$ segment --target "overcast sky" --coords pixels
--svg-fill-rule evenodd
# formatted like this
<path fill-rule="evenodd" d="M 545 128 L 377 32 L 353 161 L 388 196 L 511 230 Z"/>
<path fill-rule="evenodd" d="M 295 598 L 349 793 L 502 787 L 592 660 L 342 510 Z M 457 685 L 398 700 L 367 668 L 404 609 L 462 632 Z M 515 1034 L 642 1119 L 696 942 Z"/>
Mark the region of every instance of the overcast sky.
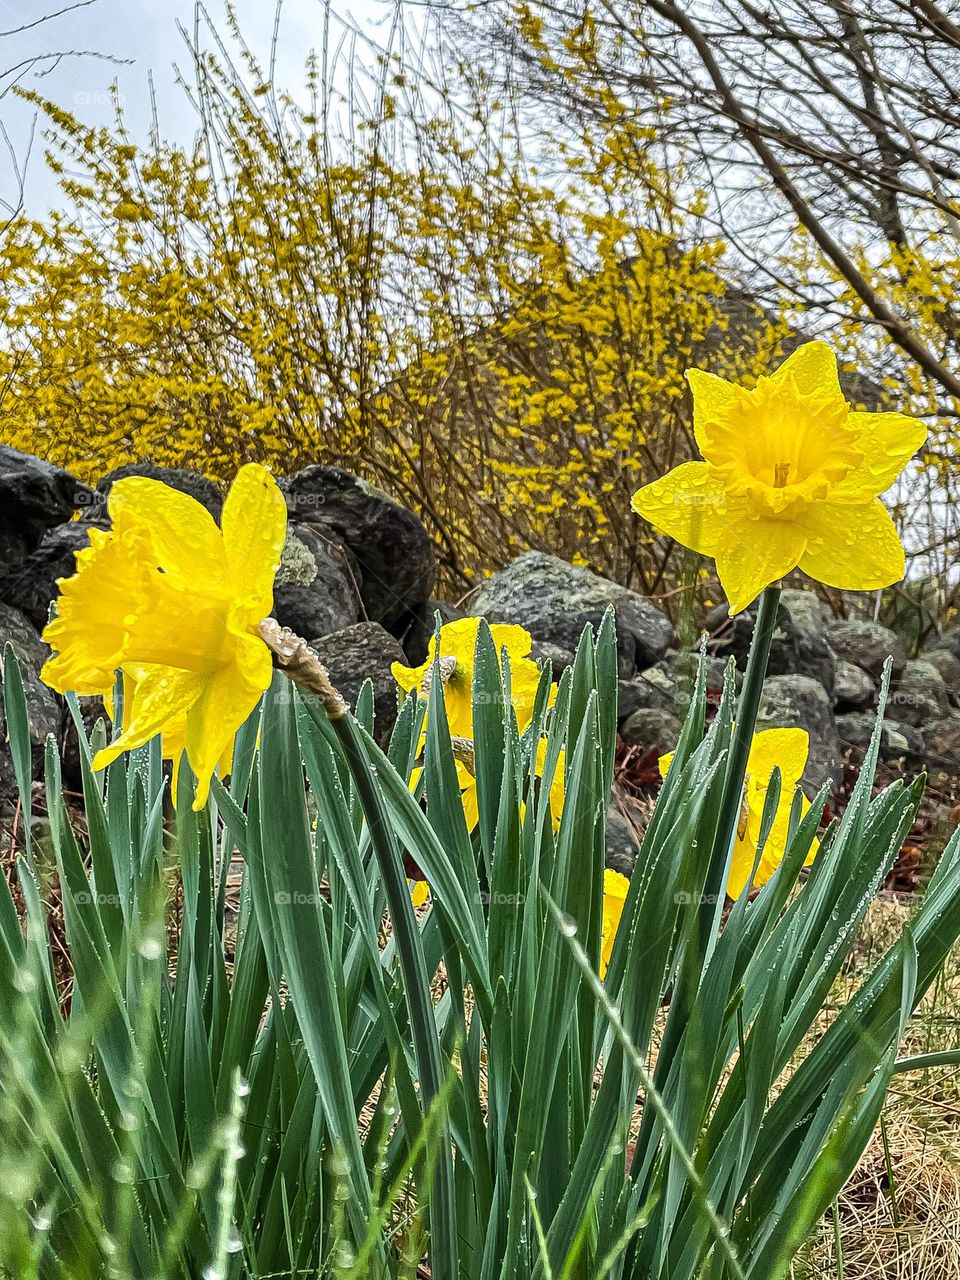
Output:
<path fill-rule="evenodd" d="M 174 63 L 189 68 L 189 56 L 177 23 L 192 31 L 195 0 L 45 0 L 0 0 L 0 73 L 0 121 L 10 141 L 0 138 L 0 194 L 9 203 L 17 186 L 17 169 L 23 167 L 26 211 L 37 214 L 59 201 L 54 179 L 44 170 L 42 140 L 37 136 L 25 167 L 35 112 L 8 90 L 15 78 L 74 112 L 85 123 L 107 122 L 111 117 L 107 88 L 116 80 L 134 140 L 144 137 L 150 122 L 149 73 L 153 73 L 162 135 L 183 142 L 193 137 L 196 121 L 175 79 Z M 302 81 L 303 63 L 310 49 L 319 46 L 323 23 L 322 0 L 282 0 L 276 79 L 279 85 L 296 89 Z M 275 0 L 236 0 L 234 5 L 248 43 L 267 60 L 274 20 Z M 374 37 L 385 34 L 390 0 L 341 0 L 334 7 Z M 208 13 L 217 20 L 223 13 L 222 0 L 208 0 Z M 48 22 L 38 22 L 42 15 L 61 12 Z"/>

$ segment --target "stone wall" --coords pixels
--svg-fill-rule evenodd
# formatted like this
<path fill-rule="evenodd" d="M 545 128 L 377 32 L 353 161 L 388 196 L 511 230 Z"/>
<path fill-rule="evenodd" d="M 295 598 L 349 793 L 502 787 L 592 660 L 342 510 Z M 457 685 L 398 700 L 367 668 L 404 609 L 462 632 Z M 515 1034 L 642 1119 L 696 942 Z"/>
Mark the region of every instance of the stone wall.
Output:
<path fill-rule="evenodd" d="M 391 661 L 422 662 L 438 609 L 444 621 L 468 614 L 525 625 L 535 639 L 535 656 L 551 659 L 556 676 L 571 660 L 584 625 L 598 625 L 608 606 L 616 613 L 620 674 L 620 732 L 625 743 L 656 753 L 673 748 L 689 695 L 696 656 L 680 649 L 671 621 L 643 596 L 545 553 L 529 552 L 484 582 L 459 607 L 436 599 L 434 550 L 420 519 L 384 494 L 339 468 L 312 466 L 281 482 L 288 503 L 289 531 L 275 594 L 275 616 L 314 644 L 345 694 L 354 699 L 366 675 L 374 683 L 379 730 L 389 732 L 396 706 Z M 892 660 L 892 685 L 882 747 L 883 757 L 947 783 L 960 775 L 960 628 L 947 632 L 920 659 L 908 659 L 896 634 L 872 621 L 833 619 L 810 591 L 785 590 L 759 715 L 763 726 L 801 725 L 812 735 L 806 782 L 813 788 L 841 777 L 845 753 L 864 748 L 872 728 L 884 662 Z M 90 527 L 109 527 L 107 500 L 111 485 L 124 474 L 150 475 L 194 496 L 218 517 L 223 496 L 212 483 L 196 473 L 141 466 L 110 473 L 93 489 L 46 463 L 0 445 L 0 644 L 10 641 L 24 663 L 37 766 L 47 733 L 60 735 L 68 779 L 72 775 L 68 720 L 61 702 L 38 679 L 46 651 L 40 637 L 59 578 L 73 573 L 75 553 L 87 543 Z M 710 688 L 715 696 L 722 684 L 725 661 L 732 656 L 742 670 L 753 630 L 750 611 L 731 619 L 723 606 L 707 617 Z M 9 755 L 0 751 L 0 790 L 13 784 Z"/>

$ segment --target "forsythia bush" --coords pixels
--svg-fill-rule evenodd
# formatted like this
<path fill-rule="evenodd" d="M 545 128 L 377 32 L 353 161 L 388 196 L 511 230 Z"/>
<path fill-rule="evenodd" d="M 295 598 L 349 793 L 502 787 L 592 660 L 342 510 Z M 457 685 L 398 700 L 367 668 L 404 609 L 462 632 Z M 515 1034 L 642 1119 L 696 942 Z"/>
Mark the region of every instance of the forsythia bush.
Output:
<path fill-rule="evenodd" d="M 646 155 L 649 135 L 637 128 L 628 157 L 622 122 L 585 139 L 595 162 L 561 150 L 559 175 L 540 178 L 491 121 L 480 139 L 411 106 L 404 119 L 417 147 L 393 140 L 398 106 L 388 98 L 378 117 L 333 147 L 330 121 L 260 89 L 251 93 L 238 73 L 210 63 L 203 72 L 208 111 L 205 145 L 190 151 L 158 143 L 138 150 L 122 127 L 90 129 L 48 102 L 50 156 L 72 208 L 13 226 L 0 249 L 0 377 L 5 388 L 3 439 L 94 479 L 116 465 L 142 459 L 192 467 L 224 480 L 245 460 L 289 470 L 310 461 L 335 461 L 372 479 L 422 511 L 441 545 L 448 584 L 465 583 L 527 546 L 544 546 L 651 589 L 662 580 L 666 550 L 653 548 L 624 510 L 635 487 L 692 454 L 682 371 L 695 362 L 747 377 L 765 366 L 783 331 L 748 303 L 727 297 L 719 246 L 668 196 L 669 186 Z"/>

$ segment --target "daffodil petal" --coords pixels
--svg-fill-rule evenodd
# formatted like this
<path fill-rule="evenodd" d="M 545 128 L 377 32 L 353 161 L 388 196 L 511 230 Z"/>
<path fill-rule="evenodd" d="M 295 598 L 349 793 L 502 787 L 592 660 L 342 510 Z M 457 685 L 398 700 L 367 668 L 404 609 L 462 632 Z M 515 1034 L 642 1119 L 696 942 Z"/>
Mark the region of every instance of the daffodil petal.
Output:
<path fill-rule="evenodd" d="M 777 807 L 753 882 L 756 888 L 760 888 L 771 879 L 782 862 L 786 852 L 790 830 L 790 820 L 799 781 L 793 775 L 799 763 L 796 747 L 787 746 L 784 758 L 776 762 L 781 768 L 781 790 Z M 753 787 L 748 794 L 748 818 L 745 843 L 754 850 L 758 847 L 766 798 L 766 784 L 762 787 Z M 815 837 L 803 865 L 811 866 L 819 849 L 819 841 Z M 800 792 L 800 812 L 801 820 L 810 808 L 810 801 Z M 772 765 L 767 780 L 772 773 Z"/>
<path fill-rule="evenodd" d="M 748 392 L 743 388 L 707 371 L 699 369 L 689 369 L 685 375 L 693 396 L 693 417 L 695 438 L 702 455 L 710 461 L 713 446 L 715 442 L 712 428 L 719 427 L 725 430 L 742 414 Z"/>
<path fill-rule="evenodd" d="M 57 603 L 58 614 L 44 629 L 43 640 L 58 652 L 44 666 L 40 676 L 51 687 L 62 693 L 73 692 L 82 695 L 106 694 L 112 690 L 116 670 L 123 660 L 127 633 L 126 620 L 142 589 L 145 575 L 139 564 L 137 540 L 92 528 L 89 534 L 90 545 L 76 553 L 76 574 L 60 581 L 60 596 Z"/>
<path fill-rule="evenodd" d="M 516 714 L 519 734 L 523 734 L 531 723 L 541 676 L 539 667 L 529 659 L 519 659 L 511 662 L 511 675 L 510 688 L 511 700 Z"/>
<path fill-rule="evenodd" d="M 818 837 L 814 836 L 810 849 L 804 861 L 804 867 L 808 867 L 812 866 L 819 852 L 820 844 Z M 801 809 L 800 816 L 802 821 L 811 806 L 810 802 L 804 795 L 801 800 Z"/>
<path fill-rule="evenodd" d="M 124 522 L 138 528 L 151 547 L 158 566 L 178 585 L 194 590 L 199 579 L 207 590 L 221 586 L 226 572 L 223 538 L 212 516 L 197 500 L 159 481 L 144 477 L 130 476 L 118 480 L 111 488 L 108 499 L 108 510 L 113 522 Z"/>
<path fill-rule="evenodd" d="M 870 590 L 884 587 L 902 579 L 905 567 L 904 552 L 895 526 L 882 501 L 876 498 L 861 506 L 822 504 L 810 508 L 804 515 L 804 528 L 807 534 L 807 544 L 799 563 L 802 570 L 816 580 L 837 588 L 849 590 Z"/>
<path fill-rule="evenodd" d="M 687 462 L 640 489 L 633 495 L 632 506 L 635 512 L 649 521 L 658 531 L 703 554 L 714 556 L 729 542 L 731 522 L 744 516 L 748 510 L 744 500 L 730 495 L 724 487 L 720 475 L 705 462 Z"/>
<path fill-rule="evenodd" d="M 250 462 L 239 470 L 224 503 L 221 525 L 226 558 L 233 579 L 242 595 L 243 609 L 249 613 L 249 623 L 254 626 L 271 613 L 274 583 L 284 543 L 287 519 L 286 504 L 273 476 L 265 467 Z"/>
<path fill-rule="evenodd" d="M 770 377 L 770 382 L 780 383 L 792 378 L 802 395 L 829 395 L 835 398 L 842 397 L 836 357 L 829 345 L 822 341 L 814 340 L 802 344 L 785 360 Z"/>
<path fill-rule="evenodd" d="M 93 762 L 94 769 L 102 769 L 124 752 L 140 747 L 162 732 L 165 724 L 190 709 L 201 695 L 205 684 L 204 678 L 194 673 L 158 666 L 146 669 L 134 688 L 130 706 L 125 708 L 123 732 L 110 744 L 95 755 Z"/>
<path fill-rule="evenodd" d="M 193 807 L 198 811 L 206 803 L 212 774 L 239 728 L 251 713 L 272 679 L 272 664 L 269 652 L 263 642 L 251 636 L 237 642 L 243 653 L 211 677 L 206 678 L 201 696 L 187 713 L 185 745 L 188 760 L 197 780 L 197 791 Z"/>
<path fill-rule="evenodd" d="M 716 555 L 718 577 L 727 595 L 731 614 L 739 613 L 755 600 L 762 590 L 795 568 L 803 555 L 807 539 L 804 529 L 786 519 L 744 520 L 728 528 L 724 543 Z"/>
<path fill-rule="evenodd" d="M 417 668 L 408 667 L 396 661 L 391 664 L 391 672 L 398 686 L 407 693 L 411 693 L 421 688 L 424 675 L 432 664 L 432 658 Z"/>
<path fill-rule="evenodd" d="M 505 648 L 511 660 L 528 657 L 532 647 L 532 635 L 523 627 L 516 624 L 495 623 L 490 626 L 491 637 L 498 655 Z M 478 626 L 474 629 L 473 638 L 473 645 L 475 651 L 477 633 L 479 629 L 479 619 L 476 619 Z"/>
<path fill-rule="evenodd" d="M 727 876 L 726 893 L 728 897 L 735 900 L 740 897 L 748 885 L 756 856 L 756 846 L 754 842 L 738 836 L 735 840 Z"/>
<path fill-rule="evenodd" d="M 782 795 L 785 791 L 791 796 L 805 769 L 809 752 L 809 734 L 801 728 L 772 728 L 755 733 L 752 741 L 747 766 L 748 773 L 764 790 L 768 785 L 774 769 L 779 767 L 782 780 Z"/>
<path fill-rule="evenodd" d="M 603 896 L 601 949 L 599 971 L 601 979 L 605 977 L 617 933 L 621 920 L 630 883 L 628 878 L 608 867 L 603 874 Z"/>
<path fill-rule="evenodd" d="M 472 831 L 479 825 L 479 806 L 478 791 L 476 781 L 471 777 L 469 783 L 461 792 L 461 798 L 467 830 Z"/>
<path fill-rule="evenodd" d="M 882 413 L 852 412 L 847 421 L 861 432 L 859 445 L 865 456 L 863 462 L 830 492 L 831 501 L 845 501 L 862 503 L 883 493 L 890 487 L 916 452 L 924 445 L 928 430 L 922 421 L 899 413 Z"/>

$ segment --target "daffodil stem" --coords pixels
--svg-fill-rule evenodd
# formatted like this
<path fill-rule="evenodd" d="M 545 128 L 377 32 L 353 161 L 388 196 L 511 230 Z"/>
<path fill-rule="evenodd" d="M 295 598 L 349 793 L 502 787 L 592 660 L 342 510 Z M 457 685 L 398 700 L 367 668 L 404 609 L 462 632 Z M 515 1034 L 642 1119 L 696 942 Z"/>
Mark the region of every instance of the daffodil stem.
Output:
<path fill-rule="evenodd" d="M 415 936 L 417 926 L 396 837 L 370 763 L 362 730 L 350 713 L 329 718 L 342 748 L 365 815 L 370 838 L 383 880 L 406 991 L 412 1037 L 420 1081 L 422 1105 L 425 1114 L 441 1093 L 444 1070 L 431 997 L 430 977 Z M 430 1205 L 431 1261 L 432 1273 L 440 1280 L 455 1280 L 458 1272 L 454 1176 L 449 1141 L 444 1140 L 437 1162 Z"/>

